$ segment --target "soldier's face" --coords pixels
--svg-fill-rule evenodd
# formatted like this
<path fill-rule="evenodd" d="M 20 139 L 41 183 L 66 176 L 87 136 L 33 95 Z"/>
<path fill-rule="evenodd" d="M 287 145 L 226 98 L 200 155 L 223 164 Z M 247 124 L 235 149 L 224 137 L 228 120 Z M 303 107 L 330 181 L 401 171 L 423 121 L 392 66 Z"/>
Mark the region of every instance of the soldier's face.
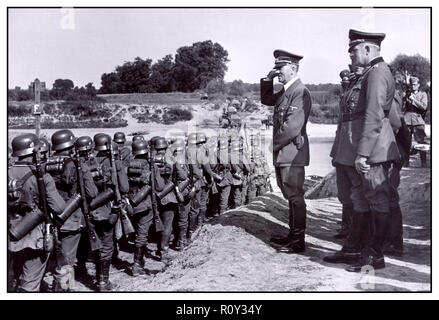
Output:
<path fill-rule="evenodd" d="M 369 61 L 368 60 L 368 53 L 364 46 L 362 44 L 358 44 L 358 45 L 354 47 L 349 50 L 349 55 L 353 66 L 362 66 L 366 65 Z"/>
<path fill-rule="evenodd" d="M 291 64 L 287 64 L 289 65 L 282 66 L 279 70 L 280 74 L 279 72 L 278 78 L 280 83 L 285 84 L 292 79 L 295 73 Z"/>

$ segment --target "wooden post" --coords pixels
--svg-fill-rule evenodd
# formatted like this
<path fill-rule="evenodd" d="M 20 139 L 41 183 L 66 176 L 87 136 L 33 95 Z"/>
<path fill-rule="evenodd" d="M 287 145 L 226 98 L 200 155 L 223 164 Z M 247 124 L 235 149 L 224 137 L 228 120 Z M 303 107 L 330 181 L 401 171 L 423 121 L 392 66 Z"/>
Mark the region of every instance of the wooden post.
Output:
<path fill-rule="evenodd" d="M 35 79 L 34 84 L 35 103 L 34 106 L 33 113 L 35 117 L 35 120 L 36 134 L 39 139 L 40 136 L 40 125 L 41 113 L 42 109 L 40 105 L 40 90 L 41 92 L 40 81 L 37 79 Z"/>

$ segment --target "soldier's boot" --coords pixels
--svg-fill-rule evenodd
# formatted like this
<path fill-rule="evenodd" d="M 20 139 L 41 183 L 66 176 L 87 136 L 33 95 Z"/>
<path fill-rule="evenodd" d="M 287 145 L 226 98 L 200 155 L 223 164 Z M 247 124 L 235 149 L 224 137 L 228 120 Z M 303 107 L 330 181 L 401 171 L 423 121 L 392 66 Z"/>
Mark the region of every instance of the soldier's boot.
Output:
<path fill-rule="evenodd" d="M 178 232 L 178 236 L 177 241 L 175 246 L 175 250 L 180 251 L 182 251 L 186 245 L 186 240 L 187 234 L 186 229 L 182 228 L 179 228 Z"/>
<path fill-rule="evenodd" d="M 294 215 L 290 216 L 290 220 L 292 219 L 292 225 L 290 221 L 290 231 L 292 229 L 291 239 L 290 242 L 286 245 L 277 250 L 280 252 L 289 253 L 300 253 L 305 251 L 305 240 L 306 218 L 306 208 L 305 204 L 294 204 L 293 201 L 289 201 L 290 207 L 292 206 Z"/>
<path fill-rule="evenodd" d="M 427 153 L 424 151 L 420 151 L 419 154 L 420 152 L 421 167 L 425 168 L 426 166 L 427 168 Z"/>
<path fill-rule="evenodd" d="M 334 238 L 338 239 L 342 239 L 346 238 L 349 234 L 350 224 L 351 226 L 352 220 L 352 212 L 353 208 L 352 205 L 343 205 L 342 218 L 342 227 L 339 232 L 335 235 L 334 234 Z"/>
<path fill-rule="evenodd" d="M 87 281 L 89 281 L 88 280 L 90 276 L 88 273 L 88 272 L 85 261 L 78 261 L 75 270 L 75 277 L 80 280 Z"/>
<path fill-rule="evenodd" d="M 362 252 L 361 257 L 359 261 L 346 268 L 347 271 L 352 272 L 359 272 L 365 267 L 371 267 L 375 269 L 380 269 L 385 268 L 385 261 L 384 256 L 382 250 L 386 234 L 388 231 L 388 226 L 387 222 L 388 218 L 388 212 L 377 212 L 373 211 L 372 214 L 373 218 L 374 232 L 372 238 L 371 244 L 365 248 Z"/>
<path fill-rule="evenodd" d="M 323 257 L 323 261 L 330 263 L 343 263 L 352 264 L 358 261 L 360 257 L 361 253 L 362 241 L 362 233 L 364 218 L 365 213 L 358 212 L 352 211 L 352 222 L 348 237 L 347 237 L 341 250 L 336 252 L 332 255 Z"/>
<path fill-rule="evenodd" d="M 144 258 L 143 260 L 144 252 L 145 247 L 137 247 L 136 245 L 134 255 L 134 262 L 132 266 L 129 269 L 131 275 L 134 276 L 144 275 L 145 274 L 144 265 Z"/>
<path fill-rule="evenodd" d="M 201 208 L 198 216 L 198 220 L 197 227 L 199 228 L 204 224 L 205 220 L 205 218 L 206 210 L 201 210 Z"/>
<path fill-rule="evenodd" d="M 270 241 L 276 244 L 284 246 L 285 245 L 289 244 L 293 237 L 293 230 L 294 226 L 290 226 L 289 234 L 285 237 L 272 237 L 271 236 Z M 294 217 L 294 206 L 292 202 L 293 201 L 289 201 L 289 218 Z"/>
<path fill-rule="evenodd" d="M 109 281 L 109 274 L 111 262 L 111 258 L 107 260 L 101 260 L 100 269 L 100 274 L 98 287 L 98 291 L 101 292 L 105 292 L 113 290 L 115 287 L 115 285 Z"/>
<path fill-rule="evenodd" d="M 387 235 L 385 242 L 383 251 L 385 255 L 398 256 L 402 256 L 403 252 L 403 235 L 402 214 L 399 205 L 395 207 L 390 207 L 390 213 L 388 223 L 389 223 L 389 227 Z"/>

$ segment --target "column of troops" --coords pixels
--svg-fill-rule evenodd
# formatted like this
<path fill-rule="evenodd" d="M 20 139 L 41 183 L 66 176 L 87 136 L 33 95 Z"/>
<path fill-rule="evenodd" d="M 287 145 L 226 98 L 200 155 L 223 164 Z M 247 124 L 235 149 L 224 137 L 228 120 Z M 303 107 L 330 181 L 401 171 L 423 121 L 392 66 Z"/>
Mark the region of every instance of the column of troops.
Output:
<path fill-rule="evenodd" d="M 145 255 L 168 264 L 170 261 L 169 248 L 180 251 L 191 241 L 194 232 L 208 220 L 222 214 L 229 208 L 235 208 L 248 203 L 271 188 L 269 180 L 270 172 L 260 146 L 259 135 L 250 135 L 250 141 L 239 136 L 225 135 L 208 138 L 203 132 L 191 133 L 185 137 L 172 139 L 156 136 L 147 141 L 141 136 L 134 136 L 130 149 L 123 132 L 116 132 L 113 138 L 101 132 L 92 138 L 88 136 L 75 137 L 70 130 L 59 130 L 52 135 L 51 144 L 45 139 L 32 134 L 24 134 L 14 138 L 8 164 L 8 255 L 8 291 L 41 292 L 41 285 L 50 261 L 54 261 L 53 282 L 51 289 L 56 292 L 72 290 L 71 283 L 72 278 L 88 279 L 96 291 L 110 291 L 116 287 L 109 280 L 110 269 L 118 260 L 118 240 L 127 239 L 135 247 L 133 262 L 126 270 L 130 275 L 136 276 L 148 273 L 144 265 Z M 95 264 L 96 276 L 93 280 L 86 269 L 86 262 L 92 258 Z M 151 253 L 147 245 L 149 241 L 157 241 L 157 251 Z"/>

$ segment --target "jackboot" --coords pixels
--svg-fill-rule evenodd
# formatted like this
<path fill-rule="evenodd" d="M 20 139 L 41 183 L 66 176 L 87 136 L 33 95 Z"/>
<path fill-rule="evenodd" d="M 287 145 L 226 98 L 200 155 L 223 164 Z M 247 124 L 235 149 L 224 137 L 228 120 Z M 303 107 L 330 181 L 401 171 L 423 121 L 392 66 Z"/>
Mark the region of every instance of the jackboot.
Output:
<path fill-rule="evenodd" d="M 186 229 L 180 228 L 178 231 L 178 236 L 177 241 L 175 246 L 175 250 L 178 251 L 182 251 L 186 245 L 186 240 L 187 236 L 186 233 Z"/>
<path fill-rule="evenodd" d="M 135 248 L 134 257 L 134 262 L 133 266 L 131 266 L 129 270 L 131 275 L 134 276 L 144 275 L 145 271 L 143 267 L 144 265 L 144 258 L 143 260 L 144 253 L 144 249 L 146 249 L 142 246 L 143 247 L 137 247 Z"/>
<path fill-rule="evenodd" d="M 101 268 L 100 273 L 98 288 L 99 293 L 100 292 L 105 292 L 113 290 L 116 287 L 109 280 L 109 274 L 111 262 L 111 260 L 101 260 L 100 267 Z"/>
<path fill-rule="evenodd" d="M 287 245 L 283 246 L 278 249 L 278 252 L 286 253 L 290 254 L 295 253 L 300 253 L 305 251 L 305 230 L 303 229 L 294 229 L 293 231 L 293 235 L 292 239 Z"/>
<path fill-rule="evenodd" d="M 360 258 L 362 246 L 362 233 L 364 218 L 365 213 L 352 211 L 352 222 L 348 237 L 347 237 L 341 250 L 329 256 L 326 256 L 322 259 L 326 262 L 331 263 L 344 263 L 351 264 L 357 262 Z"/>
<path fill-rule="evenodd" d="M 285 246 L 289 244 L 293 238 L 294 220 L 294 205 L 292 201 L 289 201 L 289 227 L 290 227 L 288 236 L 284 237 L 276 237 L 274 236 L 270 238 L 270 241 L 276 244 L 280 245 Z"/>
<path fill-rule="evenodd" d="M 306 206 L 303 204 L 299 205 L 295 204 L 291 201 L 289 201 L 290 207 L 294 208 L 293 209 L 293 213 L 290 217 L 290 230 L 292 230 L 291 239 L 287 244 L 277 250 L 280 252 L 289 253 L 300 253 L 305 251 L 305 240 L 306 218 Z"/>
<path fill-rule="evenodd" d="M 201 210 L 201 208 L 198 216 L 197 228 L 199 228 L 204 224 L 205 220 L 205 210 Z"/>
<path fill-rule="evenodd" d="M 398 206 L 390 208 L 390 213 L 388 219 L 388 230 L 384 244 L 384 248 L 383 251 L 385 255 L 402 256 L 403 252 L 403 235 L 402 214 L 399 205 Z"/>
<path fill-rule="evenodd" d="M 385 262 L 382 250 L 385 237 L 388 230 L 387 220 L 388 218 L 388 212 L 379 212 L 373 211 L 372 214 L 374 229 L 374 231 L 370 245 L 365 248 L 362 253 L 360 260 L 356 263 L 348 267 L 346 270 L 350 272 L 359 272 L 366 266 L 370 266 L 376 269 L 380 269 L 385 268 Z"/>
<path fill-rule="evenodd" d="M 419 154 L 420 152 L 421 167 L 423 168 L 427 167 L 427 153 L 424 151 L 420 151 Z"/>
<path fill-rule="evenodd" d="M 334 238 L 338 239 L 342 239 L 346 238 L 349 234 L 349 230 L 352 223 L 352 216 L 353 206 L 351 205 L 343 205 L 342 218 L 342 227 L 339 232 L 335 235 L 334 234 Z"/>

